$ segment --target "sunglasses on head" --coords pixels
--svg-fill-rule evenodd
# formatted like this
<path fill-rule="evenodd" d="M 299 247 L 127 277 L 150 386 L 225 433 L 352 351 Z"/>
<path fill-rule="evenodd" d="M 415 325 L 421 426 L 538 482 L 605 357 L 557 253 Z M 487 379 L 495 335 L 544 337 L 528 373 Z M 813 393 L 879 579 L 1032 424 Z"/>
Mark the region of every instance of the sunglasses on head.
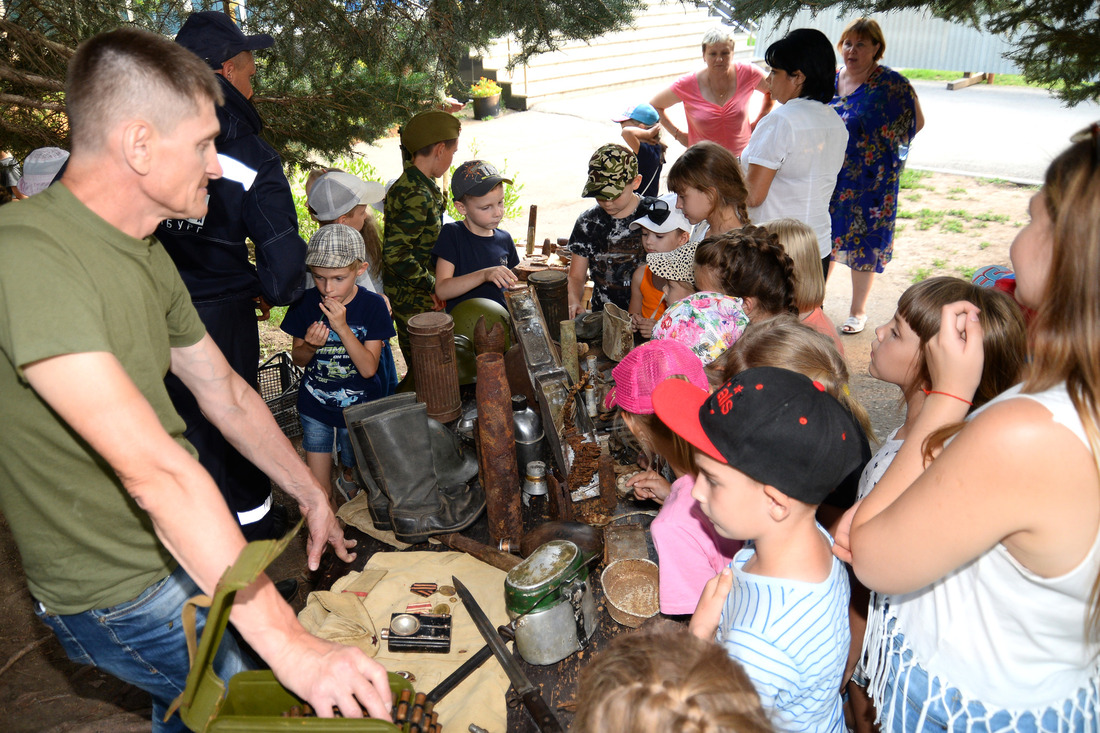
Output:
<path fill-rule="evenodd" d="M 658 225 L 663 225 L 670 215 L 671 211 L 667 202 L 659 199 L 651 204 L 647 213 L 647 217 L 654 223 Z"/>

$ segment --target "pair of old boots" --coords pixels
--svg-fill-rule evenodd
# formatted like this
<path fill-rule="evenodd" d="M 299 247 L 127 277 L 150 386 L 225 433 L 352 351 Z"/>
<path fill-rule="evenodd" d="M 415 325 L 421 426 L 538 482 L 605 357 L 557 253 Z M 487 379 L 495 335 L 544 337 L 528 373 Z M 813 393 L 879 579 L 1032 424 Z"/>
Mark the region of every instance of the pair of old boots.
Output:
<path fill-rule="evenodd" d="M 413 393 L 403 393 L 344 409 L 344 413 L 362 482 L 367 491 L 369 512 L 377 529 L 393 531 L 398 540 L 412 544 L 426 541 L 429 536 L 462 530 L 473 523 L 485 508 L 484 491 L 474 480 L 477 473 L 477 460 L 466 453 L 454 433 L 438 422 L 427 417 L 425 405 L 416 401 Z"/>

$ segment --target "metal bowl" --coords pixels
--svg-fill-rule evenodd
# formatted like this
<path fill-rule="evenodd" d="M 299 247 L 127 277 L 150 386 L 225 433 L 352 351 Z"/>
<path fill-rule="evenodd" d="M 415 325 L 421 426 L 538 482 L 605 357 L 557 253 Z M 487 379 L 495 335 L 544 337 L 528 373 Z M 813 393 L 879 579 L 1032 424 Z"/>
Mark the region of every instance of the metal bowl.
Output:
<path fill-rule="evenodd" d="M 601 582 L 605 596 L 608 602 L 608 610 L 613 619 L 620 624 L 633 628 L 640 626 L 645 620 L 654 616 L 659 612 L 659 577 L 658 566 L 649 560 L 628 558 L 612 561 L 601 574 Z"/>

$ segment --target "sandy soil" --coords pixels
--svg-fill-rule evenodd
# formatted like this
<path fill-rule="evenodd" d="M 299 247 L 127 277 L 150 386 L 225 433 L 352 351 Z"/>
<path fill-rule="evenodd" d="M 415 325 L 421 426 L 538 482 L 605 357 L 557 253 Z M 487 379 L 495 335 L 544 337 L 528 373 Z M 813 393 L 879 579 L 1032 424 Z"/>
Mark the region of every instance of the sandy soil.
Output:
<path fill-rule="evenodd" d="M 969 276 L 975 268 L 990 264 L 1009 265 L 1008 245 L 1026 218 L 1026 206 L 1031 190 L 1013 185 L 934 173 L 918 182 L 920 187 L 902 191 L 896 254 L 892 263 L 874 285 L 868 329 L 864 333 L 844 339 L 854 391 L 868 408 L 880 437 L 901 421 L 896 408 L 897 389 L 865 376 L 873 325 L 889 320 L 901 292 L 917 279 L 933 275 Z M 6 619 L 0 637 L 0 730 L 12 733 L 39 731 L 149 731 L 149 701 L 146 695 L 94 669 L 69 662 L 53 636 L 34 618 L 19 559 L 7 523 L 0 518 L 0 617 Z M 850 281 L 844 268 L 838 268 L 829 281 L 825 312 L 839 325 L 847 314 Z M 306 578 L 302 547 L 296 544 L 279 562 L 272 576 Z M 263 328 L 264 345 L 271 350 L 289 349 L 289 339 L 275 328 Z M 304 590 L 296 601 L 303 603 Z"/>

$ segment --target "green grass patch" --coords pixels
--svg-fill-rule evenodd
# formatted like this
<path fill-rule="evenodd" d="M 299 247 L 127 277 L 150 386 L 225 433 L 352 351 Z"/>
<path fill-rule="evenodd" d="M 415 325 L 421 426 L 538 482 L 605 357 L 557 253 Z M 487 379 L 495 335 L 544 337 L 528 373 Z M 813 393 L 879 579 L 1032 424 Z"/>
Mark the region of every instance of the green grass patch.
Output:
<path fill-rule="evenodd" d="M 900 189 L 921 189 L 934 190 L 929 186 L 921 183 L 922 180 L 931 176 L 931 172 L 927 171 L 910 169 L 906 168 L 901 175 L 899 185 Z"/>
<path fill-rule="evenodd" d="M 914 284 L 921 282 L 931 276 L 931 271 L 929 268 L 921 267 L 911 271 L 911 282 Z"/>
<path fill-rule="evenodd" d="M 962 222 L 957 219 L 948 219 L 941 224 L 941 230 L 958 234 L 962 234 L 964 231 L 964 226 Z"/>
<path fill-rule="evenodd" d="M 897 69 L 897 71 L 907 78 L 913 80 L 942 81 L 946 82 L 958 80 L 964 78 L 964 72 L 946 71 L 926 69 Z M 1057 91 L 1065 85 L 1059 81 L 1051 87 L 1041 84 L 1028 81 L 1022 74 L 994 74 L 993 86 L 1010 86 L 1040 88 L 1047 88 Z"/>
<path fill-rule="evenodd" d="M 984 212 L 974 215 L 974 218 L 979 221 L 985 222 L 1006 223 L 1009 219 L 1008 215 L 998 214 L 994 214 L 990 212 Z"/>
<path fill-rule="evenodd" d="M 977 268 L 973 266 L 965 267 L 961 266 L 955 268 L 956 272 L 963 278 L 967 280 L 971 280 Z"/>
<path fill-rule="evenodd" d="M 948 190 L 948 194 L 966 194 L 967 190 L 962 187 L 953 187 Z"/>
<path fill-rule="evenodd" d="M 936 268 L 941 269 L 946 266 L 947 263 L 946 260 L 937 258 L 932 261 L 932 265 Z"/>
<path fill-rule="evenodd" d="M 979 250 L 983 250 L 986 249 L 991 246 L 991 243 L 987 241 L 981 241 L 983 242 L 979 242 L 978 246 Z"/>

